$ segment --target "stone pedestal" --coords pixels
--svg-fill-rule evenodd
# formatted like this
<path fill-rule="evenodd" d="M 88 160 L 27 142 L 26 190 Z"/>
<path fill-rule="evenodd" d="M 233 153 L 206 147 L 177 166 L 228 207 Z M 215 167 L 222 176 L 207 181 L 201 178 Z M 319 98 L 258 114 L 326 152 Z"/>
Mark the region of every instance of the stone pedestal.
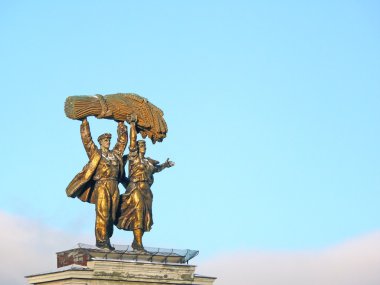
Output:
<path fill-rule="evenodd" d="M 30 284 L 47 285 L 119 285 L 123 284 L 130 285 L 138 285 L 179 284 L 212 285 L 216 278 L 206 276 L 202 276 L 195 274 L 195 266 L 187 264 L 188 260 L 195 256 L 199 252 L 188 250 L 148 249 L 144 252 L 140 251 L 136 252 L 127 247 L 121 248 L 120 246 L 114 251 L 101 250 L 91 246 L 79 245 L 80 247 L 66 251 L 57 253 L 57 270 L 50 272 L 32 275 L 26 277 Z"/>

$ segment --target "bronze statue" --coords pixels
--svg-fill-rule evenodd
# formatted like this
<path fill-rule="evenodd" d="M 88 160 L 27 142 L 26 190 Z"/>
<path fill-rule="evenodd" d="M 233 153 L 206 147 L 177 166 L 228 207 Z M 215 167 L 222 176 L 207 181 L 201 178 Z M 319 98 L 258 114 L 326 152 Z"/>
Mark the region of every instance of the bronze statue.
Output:
<path fill-rule="evenodd" d="M 164 169 L 174 166 L 174 163 L 168 159 L 163 164 L 159 164 L 159 162 L 145 156 L 146 148 L 146 144 L 144 140 L 137 141 L 136 122 L 136 118 L 131 120 L 130 125 L 130 137 L 129 154 L 124 157 L 124 161 L 128 161 L 128 179 L 129 181 L 126 188 L 126 193 L 121 196 L 120 206 L 118 218 L 117 227 L 124 230 L 133 231 L 134 239 L 131 247 L 135 250 L 144 250 L 142 242 L 142 237 L 145 232 L 150 230 L 153 224 L 152 209 L 152 203 L 153 195 L 150 188 L 154 182 L 153 174 L 159 172 Z"/>
<path fill-rule="evenodd" d="M 71 197 L 77 197 L 83 201 L 96 204 L 96 219 L 95 226 L 96 246 L 100 248 L 114 249 L 110 243 L 110 238 L 113 233 L 113 225 L 117 218 L 116 216 L 119 205 L 119 194 L 118 183 L 124 178 L 124 167 L 122 158 L 127 142 L 127 134 L 126 127 L 123 122 L 119 122 L 117 131 L 118 135 L 117 142 L 113 150 L 109 150 L 111 135 L 107 133 L 99 136 L 98 141 L 100 144 L 100 150 L 94 143 L 91 136 L 89 124 L 86 118 L 82 120 L 80 130 L 82 141 L 88 157 L 89 161 L 80 173 L 76 175 L 69 185 L 66 190 L 67 195 Z"/>
<path fill-rule="evenodd" d="M 141 134 L 144 139 L 147 135 L 154 142 L 161 141 L 166 137 L 167 127 L 162 111 L 144 98 L 132 93 L 117 93 L 119 94 L 88 96 L 72 96 L 67 98 L 65 104 L 65 114 L 72 119 L 78 119 L 82 121 L 80 131 L 83 144 L 89 159 L 82 171 L 76 175 L 67 187 L 66 192 L 69 197 L 77 197 L 82 201 L 96 204 L 96 221 L 95 225 L 96 247 L 113 250 L 110 241 L 113 231 L 114 224 L 121 229 L 133 231 L 134 237 L 132 248 L 136 250 L 144 250 L 142 239 L 144 232 L 149 231 L 153 223 L 152 214 L 152 200 L 153 196 L 150 188 L 153 183 L 153 174 L 174 165 L 169 159 L 162 164 L 152 159 L 145 157 L 146 146 L 144 140 L 137 141 L 137 133 Z M 95 116 L 99 118 L 113 119 L 118 122 L 117 132 L 118 136 L 117 142 L 112 150 L 109 149 L 110 145 L 111 134 L 106 133 L 98 137 L 100 148 L 96 146 L 92 139 L 87 116 Z M 130 138 L 129 155 L 123 156 L 128 141 L 127 129 L 123 121 L 130 123 Z M 126 194 L 120 195 L 118 187 L 119 182 L 126 188 Z M 124 167 L 128 161 L 128 177 L 126 177 Z"/>

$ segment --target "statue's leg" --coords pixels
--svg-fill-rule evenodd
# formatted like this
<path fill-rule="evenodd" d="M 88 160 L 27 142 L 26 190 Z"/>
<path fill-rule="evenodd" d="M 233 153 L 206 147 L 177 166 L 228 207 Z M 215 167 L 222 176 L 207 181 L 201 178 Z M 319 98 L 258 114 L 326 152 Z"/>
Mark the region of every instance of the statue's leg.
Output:
<path fill-rule="evenodd" d="M 108 186 L 109 192 L 108 190 L 110 202 L 109 209 L 109 219 L 107 223 L 107 234 L 109 240 L 112 237 L 113 233 L 113 225 L 115 224 L 117 212 L 118 210 L 120 197 L 119 190 L 117 184 L 117 183 L 118 182 L 110 180 L 112 181 L 108 181 Z"/>
<path fill-rule="evenodd" d="M 143 185 L 138 185 L 137 189 L 134 192 L 132 197 L 133 201 L 134 208 L 134 215 L 135 213 L 133 228 L 134 240 L 132 244 L 132 248 L 136 250 L 143 250 L 142 238 L 144 231 L 144 202 L 143 200 L 144 198 L 141 192 L 141 186 Z M 138 184 L 142 184 L 144 183 L 140 183 Z"/>
<path fill-rule="evenodd" d="M 116 182 L 115 181 L 115 186 L 116 190 L 113 192 L 112 197 L 112 220 L 114 224 L 117 219 L 118 218 L 117 215 L 118 211 L 120 202 L 120 193 Z"/>
<path fill-rule="evenodd" d="M 112 225 L 111 216 L 111 208 L 110 210 L 111 202 L 111 197 L 110 197 L 106 181 L 101 181 L 103 182 L 98 182 L 97 188 L 96 213 L 95 232 L 96 240 L 96 246 L 98 247 L 111 249 L 109 239 L 109 227 L 110 221 Z"/>
<path fill-rule="evenodd" d="M 134 240 L 132 244 L 132 248 L 135 250 L 144 250 L 143 244 L 142 243 L 142 239 L 144 232 L 142 229 L 134 229 L 133 232 L 134 236 Z"/>

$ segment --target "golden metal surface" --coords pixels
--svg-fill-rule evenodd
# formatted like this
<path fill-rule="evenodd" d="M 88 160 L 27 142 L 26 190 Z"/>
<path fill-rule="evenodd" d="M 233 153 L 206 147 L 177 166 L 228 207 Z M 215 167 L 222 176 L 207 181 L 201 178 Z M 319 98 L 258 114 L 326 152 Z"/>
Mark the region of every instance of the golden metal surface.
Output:
<path fill-rule="evenodd" d="M 161 170 L 174 166 L 173 162 L 168 159 L 161 164 L 157 161 L 145 156 L 146 145 L 144 140 L 137 140 L 138 131 L 144 137 L 149 136 L 153 142 L 160 141 L 166 136 L 167 128 L 163 117 L 163 112 L 145 99 L 134 94 L 120 94 L 103 96 L 76 96 L 68 97 L 65 103 L 65 112 L 69 118 L 82 120 L 80 131 L 82 141 L 89 160 L 81 172 L 76 175 L 66 188 L 66 192 L 69 197 L 78 198 L 83 201 L 95 204 L 96 217 L 95 228 L 96 246 L 102 248 L 113 250 L 110 241 L 113 231 L 114 223 L 119 229 L 133 231 L 134 239 L 132 244 L 133 250 L 144 250 L 142 239 L 144 232 L 149 231 L 153 225 L 152 208 L 153 195 L 150 188 L 154 181 L 153 175 Z M 97 147 L 92 138 L 89 124 L 86 117 L 91 115 L 101 118 L 113 118 L 118 121 L 117 133 L 118 137 L 114 148 L 110 150 L 111 134 L 107 133 L 97 137 L 101 147 Z M 128 140 L 127 128 L 122 121 L 130 122 L 130 137 L 129 154 L 123 156 Z M 120 183 L 126 188 L 126 192 L 120 196 L 118 185 Z M 128 177 L 126 177 L 124 168 L 128 163 Z"/>
<path fill-rule="evenodd" d="M 110 238 L 113 233 L 113 225 L 117 218 L 116 214 L 119 206 L 119 195 L 118 183 L 124 176 L 124 166 L 122 158 L 127 142 L 127 135 L 126 126 L 121 122 L 118 123 L 118 138 L 114 148 L 110 151 L 110 140 L 109 136 L 104 136 L 100 141 L 100 150 L 95 144 L 92 139 L 89 124 L 87 119 L 83 119 L 80 130 L 82 141 L 89 160 L 81 172 L 77 174 L 67 187 L 66 192 L 69 197 L 77 197 L 83 201 L 95 204 L 96 212 L 95 233 L 97 247 L 112 249 L 110 242 Z"/>
<path fill-rule="evenodd" d="M 133 93 L 116 93 L 118 94 L 87 96 L 71 96 L 66 99 L 65 104 L 65 113 L 68 118 L 75 119 L 82 119 L 92 115 L 99 118 L 113 119 L 119 121 L 127 121 L 127 116 L 136 115 L 139 119 L 136 127 L 138 132 L 145 138 L 147 136 L 151 138 L 152 142 L 161 141 L 165 138 L 168 130 L 166 123 L 163 117 L 163 111 L 151 103 L 145 98 Z"/>
<path fill-rule="evenodd" d="M 137 141 L 136 123 L 133 119 L 130 124 L 130 137 L 129 154 L 123 158 L 128 162 L 128 177 L 129 181 L 125 193 L 121 195 L 120 207 L 118 217 L 117 227 L 124 230 L 133 231 L 134 239 L 132 246 L 135 250 L 143 250 L 142 237 L 145 231 L 150 231 L 152 224 L 153 226 L 152 203 L 153 195 L 150 188 L 154 181 L 153 174 L 159 172 L 166 168 L 174 166 L 173 162 L 168 160 L 162 164 L 159 164 L 159 162 L 145 156 L 146 148 L 145 141 Z"/>

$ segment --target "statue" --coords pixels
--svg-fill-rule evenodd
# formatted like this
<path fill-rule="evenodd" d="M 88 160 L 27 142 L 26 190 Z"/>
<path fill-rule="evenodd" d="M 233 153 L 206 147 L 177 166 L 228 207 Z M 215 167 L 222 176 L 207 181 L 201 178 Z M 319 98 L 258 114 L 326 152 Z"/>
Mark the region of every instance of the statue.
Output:
<path fill-rule="evenodd" d="M 68 118 L 81 120 L 80 132 L 83 144 L 89 160 L 81 172 L 77 174 L 67 187 L 66 193 L 69 197 L 78 198 L 83 201 L 95 204 L 96 216 L 95 228 L 96 246 L 103 249 L 114 250 L 110 242 L 113 232 L 114 223 L 119 229 L 133 231 L 134 239 L 132 245 L 133 250 L 144 250 L 142 239 L 144 232 L 149 231 L 153 223 L 152 212 L 152 200 L 153 196 L 150 188 L 153 183 L 153 174 L 174 165 L 169 159 L 161 165 L 158 161 L 145 157 L 146 146 L 144 140 L 137 141 L 137 133 L 141 133 L 144 139 L 147 135 L 154 142 L 161 141 L 166 137 L 167 127 L 162 111 L 147 100 L 135 94 L 121 93 L 103 96 L 99 95 L 93 96 L 72 96 L 67 98 L 65 104 L 65 112 Z M 87 120 L 88 115 L 100 118 L 112 119 L 118 122 L 117 132 L 118 136 L 114 149 L 110 150 L 110 144 L 111 134 L 107 133 L 98 137 L 99 149 L 92 139 L 89 124 Z M 123 121 L 130 123 L 130 137 L 129 154 L 123 156 L 128 140 L 127 129 Z M 120 182 L 126 189 L 126 193 L 120 196 L 118 185 Z M 124 167 L 128 161 L 128 177 L 126 177 Z"/>
<path fill-rule="evenodd" d="M 125 194 L 121 195 L 120 209 L 118 217 L 117 227 L 124 230 L 133 231 L 134 239 L 131 247 L 135 250 L 144 250 L 142 242 L 142 237 L 145 231 L 150 231 L 153 224 L 152 209 L 152 202 L 153 196 L 150 188 L 154 182 L 153 174 L 159 172 L 164 169 L 174 166 L 174 163 L 168 159 L 163 164 L 159 164 L 159 162 L 145 156 L 146 148 L 146 144 L 144 140 L 137 141 L 137 135 L 135 123 L 136 121 L 132 120 L 130 124 L 130 137 L 129 154 L 124 157 L 124 161 L 128 161 L 128 177 L 129 181 L 127 185 Z"/>
<path fill-rule="evenodd" d="M 117 142 L 113 150 L 109 150 L 110 144 L 111 134 L 106 133 L 99 136 L 98 141 L 100 144 L 100 150 L 94 143 L 91 136 L 88 120 L 83 118 L 80 130 L 82 141 L 88 157 L 90 161 L 79 174 L 77 174 L 67 187 L 66 192 L 69 197 L 77 197 L 83 201 L 96 204 L 96 219 L 95 226 L 96 246 L 100 248 L 114 249 L 110 243 L 110 238 L 113 233 L 113 225 L 117 218 L 116 216 L 119 205 L 119 194 L 118 184 L 122 179 L 124 175 L 124 167 L 122 158 L 127 142 L 127 134 L 125 125 L 119 121 L 117 130 L 118 136 Z"/>

